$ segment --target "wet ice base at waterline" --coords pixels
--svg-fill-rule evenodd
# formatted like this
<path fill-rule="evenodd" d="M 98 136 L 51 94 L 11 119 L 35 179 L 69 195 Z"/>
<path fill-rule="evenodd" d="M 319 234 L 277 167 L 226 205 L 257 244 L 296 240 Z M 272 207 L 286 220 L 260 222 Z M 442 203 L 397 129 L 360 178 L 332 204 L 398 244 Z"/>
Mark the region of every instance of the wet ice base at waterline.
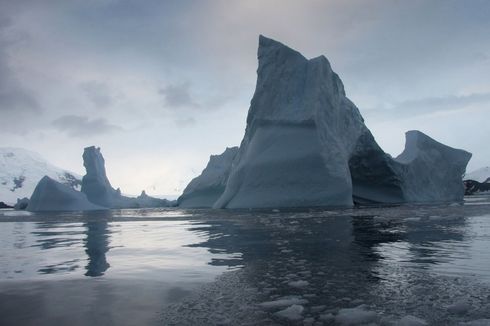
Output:
<path fill-rule="evenodd" d="M 468 197 L 464 204 L 410 205 L 339 210 L 318 209 L 306 210 L 263 210 L 259 211 L 148 209 L 82 213 L 33 214 L 0 210 L 0 325 L 7 325 L 276 325 L 424 325 L 490 325 L 490 197 Z"/>

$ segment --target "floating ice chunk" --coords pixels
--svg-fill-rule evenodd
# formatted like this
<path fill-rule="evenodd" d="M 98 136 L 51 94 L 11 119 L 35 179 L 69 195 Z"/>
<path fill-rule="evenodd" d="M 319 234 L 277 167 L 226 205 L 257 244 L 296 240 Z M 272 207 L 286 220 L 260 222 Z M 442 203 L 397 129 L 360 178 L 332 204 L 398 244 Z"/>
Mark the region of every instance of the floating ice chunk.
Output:
<path fill-rule="evenodd" d="M 292 305 L 299 305 L 308 303 L 308 300 L 302 298 L 298 296 L 290 296 L 286 297 L 282 297 L 278 299 L 273 301 L 263 302 L 258 305 L 264 308 L 275 308 L 284 307 Z"/>
<path fill-rule="evenodd" d="M 373 311 L 367 311 L 365 305 L 363 305 L 353 308 L 347 308 L 339 310 L 339 311 L 335 318 L 336 322 L 342 325 L 360 325 L 375 322 L 378 318 L 377 313 Z"/>
<path fill-rule="evenodd" d="M 399 320 L 397 324 L 397 325 L 402 326 L 424 326 L 429 324 L 424 320 L 414 316 L 408 315 Z"/>
<path fill-rule="evenodd" d="M 295 304 L 285 309 L 275 313 L 276 316 L 294 321 L 302 319 L 302 312 L 304 311 L 304 307 L 300 305 Z"/>
<path fill-rule="evenodd" d="M 300 280 L 296 281 L 293 281 L 288 283 L 289 286 L 297 288 L 303 288 L 308 286 L 309 284 L 309 282 L 304 280 Z"/>
<path fill-rule="evenodd" d="M 335 316 L 331 313 L 326 313 L 328 314 L 322 314 L 319 319 L 325 322 L 333 322 L 335 320 Z"/>
<path fill-rule="evenodd" d="M 467 313 L 470 309 L 471 307 L 467 302 L 463 301 L 459 301 L 449 306 L 447 309 L 449 313 L 459 315 L 463 315 Z"/>

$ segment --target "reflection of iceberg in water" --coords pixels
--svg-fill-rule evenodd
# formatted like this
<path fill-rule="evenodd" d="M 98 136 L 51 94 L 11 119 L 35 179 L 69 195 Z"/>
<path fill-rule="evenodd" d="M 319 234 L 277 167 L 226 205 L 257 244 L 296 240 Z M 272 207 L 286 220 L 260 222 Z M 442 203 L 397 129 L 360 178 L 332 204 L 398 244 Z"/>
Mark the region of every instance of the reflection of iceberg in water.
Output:
<path fill-rule="evenodd" d="M 211 259 L 208 264 L 223 266 L 243 266 L 243 269 L 227 273 L 223 280 L 218 280 L 215 286 L 217 294 L 213 297 L 213 288 L 207 289 L 199 296 L 180 305 L 166 307 L 164 321 L 176 324 L 192 324 L 198 320 L 213 321 L 217 314 L 213 313 L 220 305 L 220 298 L 227 297 L 226 301 L 243 308 L 240 312 L 219 310 L 219 314 L 232 321 L 245 320 L 262 308 L 262 314 L 256 318 L 269 318 L 267 324 L 283 324 L 284 320 L 278 315 L 280 310 L 292 305 L 301 305 L 301 318 L 310 317 L 317 320 L 328 311 L 333 319 L 338 309 L 357 307 L 363 304 L 376 316 L 389 315 L 396 321 L 404 315 L 420 316 L 434 324 L 448 324 L 446 307 L 453 303 L 452 298 L 471 289 L 470 293 L 477 293 L 475 298 L 487 298 L 487 292 L 465 283 L 454 283 L 454 278 L 448 277 L 447 273 L 464 254 L 467 228 L 465 216 L 457 207 L 417 207 L 404 206 L 340 211 L 323 211 L 319 210 L 278 212 L 256 211 L 214 211 L 208 220 L 203 218 L 189 230 L 205 236 L 205 240 L 191 246 L 207 248 L 210 252 L 232 254 L 241 259 Z M 183 307 L 199 305 L 203 307 L 184 316 L 179 313 Z M 259 324 L 260 319 L 252 319 L 250 324 Z M 444 271 L 439 268 L 440 264 L 446 264 Z"/>
<path fill-rule="evenodd" d="M 110 266 L 106 259 L 106 254 L 109 250 L 109 237 L 107 227 L 107 221 L 103 220 L 97 221 L 90 221 L 84 224 L 87 229 L 87 236 L 84 242 L 85 251 L 88 256 L 88 263 L 86 267 L 86 271 L 85 276 L 95 277 L 104 275 L 104 273 Z"/>

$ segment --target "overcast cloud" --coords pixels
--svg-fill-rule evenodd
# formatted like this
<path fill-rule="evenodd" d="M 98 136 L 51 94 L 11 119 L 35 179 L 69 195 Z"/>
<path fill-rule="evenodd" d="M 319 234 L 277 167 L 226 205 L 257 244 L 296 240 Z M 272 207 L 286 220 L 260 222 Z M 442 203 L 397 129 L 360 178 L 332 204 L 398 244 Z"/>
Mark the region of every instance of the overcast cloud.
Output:
<path fill-rule="evenodd" d="M 254 91 L 257 65 L 256 54 L 259 33 L 274 38 L 311 57 L 324 54 L 342 79 L 348 96 L 356 103 L 381 146 L 394 156 L 403 150 L 405 130 L 420 129 L 443 143 L 473 152 L 470 170 L 490 163 L 489 131 L 490 77 L 490 2 L 481 0 L 465 1 L 439 0 L 389 1 L 257 0 L 243 1 L 209 0 L 192 1 L 130 0 L 18 0 L 14 1 L 0 0 L 0 112 L 2 119 L 0 146 L 19 146 L 39 152 L 53 163 L 83 174 L 81 155 L 84 146 L 96 145 L 102 147 L 112 184 L 128 193 L 138 194 L 145 187 L 152 194 L 178 194 L 196 173 L 204 168 L 210 155 L 222 152 L 226 146 L 239 145 L 244 132 L 246 115 Z"/>
<path fill-rule="evenodd" d="M 94 119 L 90 120 L 88 117 L 73 115 L 65 115 L 53 121 L 53 126 L 60 131 L 65 132 L 68 136 L 75 137 L 91 137 L 115 131 L 121 131 L 123 128 L 111 124 L 103 118 Z"/>

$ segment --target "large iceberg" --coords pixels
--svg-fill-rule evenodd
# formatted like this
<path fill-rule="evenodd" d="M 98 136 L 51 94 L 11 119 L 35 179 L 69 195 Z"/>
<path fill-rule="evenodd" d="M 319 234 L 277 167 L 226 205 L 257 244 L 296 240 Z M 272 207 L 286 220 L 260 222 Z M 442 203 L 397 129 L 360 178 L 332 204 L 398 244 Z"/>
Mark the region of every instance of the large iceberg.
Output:
<path fill-rule="evenodd" d="M 105 209 L 90 202 L 84 194 L 54 180 L 47 176 L 45 176 L 38 183 L 29 201 L 27 208 L 28 211 L 36 212 L 43 211 L 73 211 L 94 210 Z"/>
<path fill-rule="evenodd" d="M 183 193 L 178 199 L 178 204 L 180 207 L 191 208 L 198 208 L 211 207 L 221 195 L 225 189 L 226 185 L 233 161 L 238 153 L 238 147 L 225 148 L 227 149 L 222 154 L 218 155 L 211 155 L 210 159 L 206 167 L 202 172 L 201 175 L 195 178 L 188 184 Z"/>
<path fill-rule="evenodd" d="M 308 60 L 298 52 L 274 40 L 260 36 L 258 54 L 259 67 L 256 88 L 248 114 L 245 135 L 233 162 L 224 192 L 214 204 L 215 208 L 303 207 L 308 206 L 351 206 L 355 202 L 394 203 L 412 201 L 444 201 L 461 200 L 463 196 L 462 177 L 471 154 L 439 143 L 418 131 L 408 132 L 405 151 L 395 160 L 381 149 L 366 126 L 358 109 L 346 96 L 343 84 L 339 77 L 332 69 L 328 60 L 323 56 Z"/>

